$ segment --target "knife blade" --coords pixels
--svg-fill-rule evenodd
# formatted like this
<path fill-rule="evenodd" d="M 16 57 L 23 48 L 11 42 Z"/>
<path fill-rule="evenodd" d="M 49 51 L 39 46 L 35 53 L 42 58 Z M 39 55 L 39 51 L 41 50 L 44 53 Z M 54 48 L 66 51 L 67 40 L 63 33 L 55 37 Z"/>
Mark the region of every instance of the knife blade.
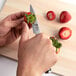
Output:
<path fill-rule="evenodd" d="M 38 26 L 37 16 L 36 19 L 36 20 L 34 24 L 32 24 L 33 32 L 33 33 L 38 34 L 40 33 L 39 24 Z M 34 14 L 36 16 L 35 13 L 35 12 L 31 4 L 30 5 L 30 12 Z"/>
<path fill-rule="evenodd" d="M 0 0 L 0 13 L 2 9 L 6 1 L 7 0 Z"/>

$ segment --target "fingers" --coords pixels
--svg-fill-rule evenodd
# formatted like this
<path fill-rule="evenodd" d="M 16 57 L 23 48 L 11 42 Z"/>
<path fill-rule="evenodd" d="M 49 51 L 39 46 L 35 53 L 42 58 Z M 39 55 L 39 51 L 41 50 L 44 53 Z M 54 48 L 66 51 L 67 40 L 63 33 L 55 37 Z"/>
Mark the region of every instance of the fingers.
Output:
<path fill-rule="evenodd" d="M 8 17 L 11 17 L 11 20 L 14 20 L 24 17 L 25 12 L 20 12 L 13 14 Z"/>
<path fill-rule="evenodd" d="M 4 25 L 5 27 L 9 27 L 12 28 L 17 26 L 21 24 L 24 20 L 24 18 L 20 18 L 22 19 L 13 20 L 15 21 L 7 21 L 9 20 L 4 21 Z"/>
<path fill-rule="evenodd" d="M 5 25 L 5 26 L 12 27 L 10 28 L 15 27 L 20 24 L 24 21 L 24 14 L 27 12 L 19 12 L 8 16 L 4 19 Z"/>
<path fill-rule="evenodd" d="M 35 36 L 39 36 L 43 38 L 49 39 L 51 42 L 50 37 L 49 35 L 45 35 L 44 33 L 40 33 Z"/>
<path fill-rule="evenodd" d="M 27 41 L 29 38 L 29 30 L 28 26 L 24 21 L 22 25 L 23 26 L 21 38 L 20 43 L 23 42 Z"/>
<path fill-rule="evenodd" d="M 15 27 L 22 23 L 24 20 L 24 18 L 19 19 L 14 21 L 11 21 L 10 27 Z"/>

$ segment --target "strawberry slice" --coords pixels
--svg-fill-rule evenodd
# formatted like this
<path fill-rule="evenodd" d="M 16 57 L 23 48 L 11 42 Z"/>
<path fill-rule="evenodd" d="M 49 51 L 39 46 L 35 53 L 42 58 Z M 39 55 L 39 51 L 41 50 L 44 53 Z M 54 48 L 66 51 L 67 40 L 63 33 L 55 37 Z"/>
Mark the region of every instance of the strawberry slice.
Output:
<path fill-rule="evenodd" d="M 56 53 L 57 55 L 60 51 L 60 48 L 56 48 Z"/>
<path fill-rule="evenodd" d="M 29 25 L 29 28 L 31 28 L 33 23 L 34 23 L 36 19 L 35 15 L 30 12 L 26 12 L 28 13 L 25 13 L 24 17 L 24 21 Z"/>
<path fill-rule="evenodd" d="M 59 37 L 64 40 L 69 39 L 70 38 L 72 34 L 72 30 L 70 28 L 66 27 L 62 27 L 59 32 Z"/>
<path fill-rule="evenodd" d="M 50 20 L 54 20 L 56 17 L 55 13 L 52 11 L 48 11 L 46 15 L 49 21 Z"/>
<path fill-rule="evenodd" d="M 71 16 L 68 11 L 62 11 L 60 15 L 60 21 L 61 23 L 65 23 L 71 20 Z"/>

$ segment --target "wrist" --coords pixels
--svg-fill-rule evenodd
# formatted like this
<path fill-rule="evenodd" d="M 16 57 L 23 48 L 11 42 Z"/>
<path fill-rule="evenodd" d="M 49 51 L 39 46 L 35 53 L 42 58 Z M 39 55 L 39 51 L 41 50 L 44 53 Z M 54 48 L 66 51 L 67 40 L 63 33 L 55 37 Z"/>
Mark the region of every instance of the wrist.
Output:
<path fill-rule="evenodd" d="M 17 76 L 41 76 L 40 72 L 39 74 L 37 70 L 34 70 L 34 68 L 26 65 L 26 66 L 20 63 L 18 65 L 17 72 Z"/>

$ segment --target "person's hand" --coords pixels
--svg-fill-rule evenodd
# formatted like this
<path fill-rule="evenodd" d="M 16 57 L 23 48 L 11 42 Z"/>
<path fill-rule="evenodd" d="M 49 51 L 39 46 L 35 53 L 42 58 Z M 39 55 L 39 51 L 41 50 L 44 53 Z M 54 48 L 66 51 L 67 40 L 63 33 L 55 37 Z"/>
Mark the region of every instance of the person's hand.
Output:
<path fill-rule="evenodd" d="M 17 76 L 41 76 L 41 74 L 45 72 L 56 63 L 57 59 L 55 48 L 53 47 L 52 42 L 49 38 L 50 37 L 45 36 L 47 35 L 42 34 L 42 33 L 37 35 L 34 37 L 30 39 L 29 38 L 29 31 L 27 25 L 25 27 L 25 23 L 22 25 L 24 25 L 24 29 L 22 30 L 22 34 L 19 45 L 19 48 L 18 53 L 19 51 L 18 56 L 18 65 Z"/>
<path fill-rule="evenodd" d="M 22 28 L 22 24 L 24 20 L 23 16 L 24 17 L 25 12 L 18 12 L 20 13 L 16 13 L 8 16 L 4 19 L 1 21 L 0 22 L 0 46 L 2 46 L 12 43 L 14 41 L 20 36 Z"/>

